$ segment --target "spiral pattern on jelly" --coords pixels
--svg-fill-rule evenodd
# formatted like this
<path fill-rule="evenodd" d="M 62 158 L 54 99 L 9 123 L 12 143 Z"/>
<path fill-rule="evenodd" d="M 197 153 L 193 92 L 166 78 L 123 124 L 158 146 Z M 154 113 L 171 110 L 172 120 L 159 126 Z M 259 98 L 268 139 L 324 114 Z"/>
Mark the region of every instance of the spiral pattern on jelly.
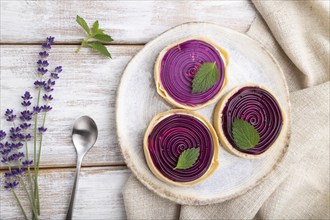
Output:
<path fill-rule="evenodd" d="M 252 86 L 250 87 L 244 87 L 239 90 L 229 98 L 222 112 L 222 128 L 225 136 L 232 146 L 239 151 L 248 154 L 257 155 L 265 152 L 275 141 L 280 134 L 283 122 L 283 119 L 280 107 L 273 95 L 261 88 Z M 241 149 L 235 144 L 232 133 L 232 125 L 235 118 L 239 118 L 248 122 L 256 128 L 260 136 L 259 144 L 250 149 L 246 150 Z"/>
<path fill-rule="evenodd" d="M 224 70 L 225 66 L 219 51 L 215 47 L 208 43 L 200 40 L 188 40 L 177 45 L 169 49 L 164 55 L 161 62 L 160 73 L 160 80 L 164 89 L 169 95 L 172 98 L 177 102 L 186 105 L 193 106 L 206 103 L 214 97 L 220 90 L 224 82 Z M 192 93 L 192 81 L 195 75 L 204 62 L 215 62 L 220 73 L 220 76 L 217 82 L 209 89 L 200 93 Z"/>
<path fill-rule="evenodd" d="M 207 171 L 213 159 L 214 148 L 214 144 L 212 136 L 209 130 L 203 122 L 193 116 L 182 114 L 174 114 L 160 120 L 154 127 L 148 137 L 148 147 L 149 153 L 155 168 L 164 176 L 169 179 L 176 182 L 191 182 L 203 176 Z M 196 162 L 189 169 L 175 169 L 180 154 L 185 150 L 194 147 L 200 147 L 200 153 Z"/>

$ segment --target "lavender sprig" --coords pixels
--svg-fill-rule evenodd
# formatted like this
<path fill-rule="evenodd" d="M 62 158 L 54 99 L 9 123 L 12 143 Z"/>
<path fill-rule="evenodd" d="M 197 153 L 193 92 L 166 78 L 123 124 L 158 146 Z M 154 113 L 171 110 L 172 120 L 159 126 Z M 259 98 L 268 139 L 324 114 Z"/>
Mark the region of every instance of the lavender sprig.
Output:
<path fill-rule="evenodd" d="M 54 37 L 47 37 L 46 42 L 42 44 L 42 50 L 39 54 L 40 58 L 37 62 L 38 67 L 37 68 L 38 78 L 34 83 L 38 93 L 35 107 L 30 105 L 33 98 L 29 92 L 27 91 L 21 96 L 22 100 L 21 104 L 24 109 L 17 114 L 11 109 L 7 109 L 5 112 L 5 119 L 13 124 L 8 133 L 0 129 L 0 160 L 8 167 L 8 171 L 4 175 L 5 179 L 4 188 L 12 192 L 18 204 L 21 209 L 25 219 L 28 219 L 24 209 L 15 191 L 16 188 L 22 185 L 27 197 L 29 200 L 33 214 L 31 219 L 37 219 L 40 214 L 40 208 L 38 182 L 38 177 L 43 133 L 47 131 L 47 128 L 45 127 L 46 115 L 52 108 L 48 103 L 53 100 L 53 96 L 50 93 L 54 90 L 55 82 L 59 77 L 59 75 L 62 71 L 62 67 L 58 66 L 52 71 L 48 71 L 49 62 L 46 59 L 49 55 L 50 50 L 54 41 Z M 28 143 L 33 137 L 34 149 L 34 156 L 33 160 L 29 160 Z M 22 177 L 27 174 L 28 173 L 31 196 L 28 191 L 25 183 Z M 28 132 L 31 127 L 31 122 L 34 118 L 34 134 L 32 135 Z M 43 113 L 43 119 L 41 125 L 38 126 L 38 114 Z M 30 168 L 32 165 L 35 171 L 33 182 Z M 37 135 L 41 136 L 40 137 L 39 147 L 37 151 Z M 20 122 L 18 126 L 15 126 L 15 121 L 19 119 Z M 25 153 L 21 151 L 24 142 L 25 144 Z M 49 77 L 46 81 L 44 79 L 48 73 Z M 44 93 L 41 100 L 41 93 L 44 92 Z M 42 99 L 44 103 L 41 105 Z M 8 139 L 5 143 L 5 139 Z"/>

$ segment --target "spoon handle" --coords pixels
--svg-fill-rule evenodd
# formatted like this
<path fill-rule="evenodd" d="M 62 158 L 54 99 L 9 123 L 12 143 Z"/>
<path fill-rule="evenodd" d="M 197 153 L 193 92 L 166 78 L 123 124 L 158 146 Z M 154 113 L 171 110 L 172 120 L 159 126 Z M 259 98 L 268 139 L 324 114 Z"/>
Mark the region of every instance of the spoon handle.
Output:
<path fill-rule="evenodd" d="M 81 165 L 83 157 L 78 157 L 77 160 L 76 173 L 73 187 L 70 201 L 69 208 L 67 213 L 66 220 L 71 220 L 73 215 L 73 211 L 75 200 L 75 195 L 77 190 L 77 186 L 79 181 L 79 175 L 81 167 Z"/>

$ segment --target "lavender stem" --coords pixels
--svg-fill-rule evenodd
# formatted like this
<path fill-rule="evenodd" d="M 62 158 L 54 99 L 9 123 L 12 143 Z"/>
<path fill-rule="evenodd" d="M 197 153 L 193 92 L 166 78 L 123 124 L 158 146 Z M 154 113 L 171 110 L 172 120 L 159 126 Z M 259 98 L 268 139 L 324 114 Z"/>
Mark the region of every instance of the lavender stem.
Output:
<path fill-rule="evenodd" d="M 36 188 L 37 194 L 36 193 L 37 197 L 37 204 L 38 210 L 41 210 L 40 209 L 39 193 L 38 186 L 38 178 L 40 161 L 41 153 L 42 143 L 43 137 L 43 133 L 40 134 L 40 139 L 38 155 L 38 159 L 36 172 L 36 176 L 37 190 Z M 47 112 L 44 112 L 43 122 L 42 123 L 42 127 L 46 126 L 45 125 L 45 123 Z M 46 106 L 48 103 L 48 101 L 46 101 Z M 39 216 L 40 215 L 40 211 L 39 212 Z"/>
<path fill-rule="evenodd" d="M 20 175 L 19 177 L 20 181 L 22 184 L 25 192 L 28 198 L 31 205 L 32 211 L 36 219 L 38 220 L 38 217 L 33 203 L 26 187 L 26 185 L 24 181 Z"/>
<path fill-rule="evenodd" d="M 21 203 L 14 190 L 10 190 L 12 191 L 15 198 L 20 207 L 25 219 L 26 220 L 28 220 L 26 213 Z"/>
<path fill-rule="evenodd" d="M 37 144 L 37 129 L 38 117 L 38 113 L 37 111 L 35 116 L 34 131 L 34 169 L 36 173 L 36 163 L 37 154 L 36 156 L 37 148 L 36 150 Z M 39 205 L 37 205 L 39 203 L 37 197 L 37 191 L 38 183 L 37 176 L 35 176 L 35 182 L 34 180 L 35 185 L 34 190 L 34 197 L 33 195 L 35 205 L 36 205 L 38 214 L 40 215 Z M 40 100 L 41 89 L 39 86 L 38 91 L 37 106 L 39 106 Z M 40 80 L 42 80 L 42 76 L 41 75 Z M 39 196 L 38 197 L 39 199 Z"/>

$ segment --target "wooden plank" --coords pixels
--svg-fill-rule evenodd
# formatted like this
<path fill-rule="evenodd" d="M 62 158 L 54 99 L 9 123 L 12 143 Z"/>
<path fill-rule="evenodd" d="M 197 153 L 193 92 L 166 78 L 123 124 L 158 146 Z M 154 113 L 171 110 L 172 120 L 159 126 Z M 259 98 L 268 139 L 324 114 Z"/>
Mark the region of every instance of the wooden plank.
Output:
<path fill-rule="evenodd" d="M 80 175 L 80 179 L 76 196 L 76 200 L 73 219 L 124 219 L 126 218 L 121 191 L 131 172 L 124 167 L 107 168 L 83 168 Z M 40 219 L 64 219 L 67 211 L 74 180 L 74 169 L 47 169 L 40 172 L 39 184 L 40 190 L 41 212 Z M 0 219 L 23 219 L 21 212 L 11 192 L 1 187 L 0 192 L 1 205 L 0 206 Z M 29 211 L 28 201 L 25 197 L 24 192 L 20 186 L 16 191 L 27 211 Z M 3 172 L 0 172 L 2 181 Z"/>
<path fill-rule="evenodd" d="M 96 121 L 99 131 L 98 139 L 95 145 L 86 156 L 83 163 L 84 166 L 90 166 L 124 164 L 118 144 L 117 140 L 115 118 L 115 105 L 116 89 L 123 71 L 126 65 L 133 55 L 143 47 L 139 46 L 108 46 L 113 55 L 113 59 L 102 58 L 97 54 L 89 49 L 82 49 L 80 54 L 76 54 L 75 51 L 78 46 L 53 46 L 49 59 L 50 67 L 53 68 L 57 65 L 63 65 L 63 71 L 53 93 L 54 99 L 51 104 L 54 109 L 47 115 L 46 126 L 49 129 L 44 137 L 41 167 L 64 167 L 75 166 L 76 155 L 75 150 L 71 142 L 71 134 L 72 126 L 76 118 L 83 115 L 89 115 Z M 21 99 L 21 95 L 27 90 L 32 91 L 32 95 L 36 98 L 37 92 L 33 87 L 33 83 L 36 79 L 36 62 L 38 58 L 38 53 L 40 49 L 40 45 L 21 46 L 3 45 L 1 46 L 0 105 L 0 113 L 2 117 L 6 108 L 13 108 L 16 110 L 23 110 L 20 105 Z M 1 129 L 8 130 L 12 124 L 1 118 Z M 32 143 L 30 143 L 29 152 L 32 153 Z M 37 99 L 32 99 L 34 104 Z"/>
<path fill-rule="evenodd" d="M 254 7 L 251 2 L 247 0 L 237 1 L 169 1 L 165 0 L 141 1 L 69 1 L 65 0 L 53 1 L 15 0 L 1 1 L 1 43 L 38 43 L 46 36 L 51 35 L 56 36 L 59 43 L 78 43 L 84 36 L 82 29 L 75 23 L 75 17 L 77 14 L 85 18 L 89 24 L 98 19 L 101 27 L 115 39 L 114 43 L 135 44 L 144 44 L 168 29 L 177 25 L 188 22 L 196 22 L 200 21 L 213 23 L 242 32 L 246 31 L 254 18 L 256 12 Z"/>

